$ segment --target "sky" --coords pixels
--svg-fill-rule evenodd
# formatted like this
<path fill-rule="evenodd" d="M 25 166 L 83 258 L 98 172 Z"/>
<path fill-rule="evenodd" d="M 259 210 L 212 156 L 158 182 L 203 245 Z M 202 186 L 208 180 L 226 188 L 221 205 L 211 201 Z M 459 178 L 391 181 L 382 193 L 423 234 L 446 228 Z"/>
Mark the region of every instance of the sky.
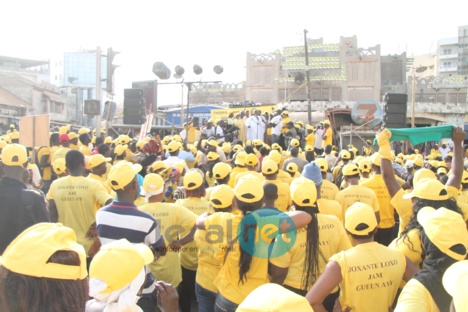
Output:
<path fill-rule="evenodd" d="M 119 64 L 114 80 L 117 92 L 122 93 L 124 88 L 130 88 L 132 81 L 153 80 L 157 78 L 152 72 L 153 62 L 163 62 L 172 70 L 178 64 L 186 69 L 185 79 L 200 81 L 220 80 L 226 83 L 238 83 L 245 80 L 246 52 L 257 53 L 268 53 L 293 45 L 303 45 L 303 30 L 307 29 L 309 38 L 323 38 L 325 43 L 338 43 L 341 36 L 357 36 L 359 47 L 367 48 L 381 44 L 381 55 L 407 52 L 408 56 L 435 52 L 439 38 L 457 37 L 458 26 L 468 24 L 468 0 L 425 1 L 417 0 L 372 1 L 366 0 L 344 1 L 290 0 L 286 1 L 242 0 L 235 1 L 213 0 L 179 0 L 173 1 L 151 0 L 114 1 L 102 0 L 40 0 L 5 0 L 2 4 L 0 55 L 41 60 L 53 59 L 58 55 L 83 49 L 94 49 L 99 45 L 104 52 L 109 46 L 121 53 L 115 57 L 114 64 Z M 160 85 L 158 101 L 162 104 L 179 104 L 182 96 L 180 86 Z M 204 68 L 204 73 L 198 77 L 191 73 L 194 63 Z M 215 75 L 211 70 L 217 64 L 224 68 L 223 74 Z M 117 99 L 124 95 L 117 94 Z"/>

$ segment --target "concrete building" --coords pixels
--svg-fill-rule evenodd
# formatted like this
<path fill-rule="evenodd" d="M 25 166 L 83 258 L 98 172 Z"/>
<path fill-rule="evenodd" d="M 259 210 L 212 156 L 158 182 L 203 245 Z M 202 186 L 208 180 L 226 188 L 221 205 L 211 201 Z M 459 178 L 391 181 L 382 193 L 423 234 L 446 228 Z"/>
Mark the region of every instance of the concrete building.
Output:
<path fill-rule="evenodd" d="M 381 56 L 381 83 L 380 98 L 382 99 L 385 93 L 407 93 L 406 72 L 406 65 L 407 63 L 406 52 L 400 55 L 396 55 Z"/>
<path fill-rule="evenodd" d="M 436 76 L 443 77 L 447 77 L 458 74 L 458 37 L 452 38 L 447 38 L 439 40 L 438 42 L 436 54 L 437 54 L 437 59 Z"/>
<path fill-rule="evenodd" d="M 468 75 L 468 25 L 464 25 L 466 26 L 459 26 L 458 31 L 458 74 L 463 76 Z"/>

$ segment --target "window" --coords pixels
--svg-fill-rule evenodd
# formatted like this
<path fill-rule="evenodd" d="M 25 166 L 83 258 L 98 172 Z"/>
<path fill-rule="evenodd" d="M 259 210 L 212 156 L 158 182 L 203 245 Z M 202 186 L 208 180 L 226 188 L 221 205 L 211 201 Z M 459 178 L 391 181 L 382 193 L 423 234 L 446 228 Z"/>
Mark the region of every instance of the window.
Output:
<path fill-rule="evenodd" d="M 452 62 L 448 61 L 449 62 L 443 62 L 443 66 L 444 68 L 448 68 L 452 66 Z"/>
<path fill-rule="evenodd" d="M 450 49 L 444 49 L 443 51 L 443 55 L 448 55 L 453 54 L 451 52 L 453 51 Z"/>

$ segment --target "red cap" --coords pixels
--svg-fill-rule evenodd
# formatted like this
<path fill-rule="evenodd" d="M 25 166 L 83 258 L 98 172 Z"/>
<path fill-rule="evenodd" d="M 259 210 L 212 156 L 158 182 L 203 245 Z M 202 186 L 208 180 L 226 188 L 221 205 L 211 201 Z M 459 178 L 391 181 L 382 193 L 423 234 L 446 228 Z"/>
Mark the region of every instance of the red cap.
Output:
<path fill-rule="evenodd" d="M 59 142 L 62 143 L 67 143 L 69 142 L 69 138 L 68 134 L 61 134 L 59 137 Z"/>

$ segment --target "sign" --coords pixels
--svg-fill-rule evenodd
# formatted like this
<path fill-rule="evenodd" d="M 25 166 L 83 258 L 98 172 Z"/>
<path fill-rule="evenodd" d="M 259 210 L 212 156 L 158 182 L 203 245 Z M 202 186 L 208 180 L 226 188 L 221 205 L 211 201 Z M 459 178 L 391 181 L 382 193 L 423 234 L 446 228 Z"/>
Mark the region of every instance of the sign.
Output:
<path fill-rule="evenodd" d="M 19 143 L 27 147 L 42 146 L 49 146 L 49 141 L 50 117 L 47 113 L 46 115 L 26 116 L 20 117 L 19 122 L 19 129 L 21 129 Z"/>
<path fill-rule="evenodd" d="M 92 116 L 101 115 L 100 102 L 99 100 L 85 100 L 84 103 L 84 114 L 87 115 Z"/>
<path fill-rule="evenodd" d="M 377 126 L 382 122 L 383 118 L 383 111 L 381 106 L 379 102 L 369 99 L 362 99 L 357 102 L 352 108 L 351 113 L 351 117 L 354 122 L 359 125 Z"/>
<path fill-rule="evenodd" d="M 211 110 L 211 119 L 217 120 L 222 119 L 227 119 L 230 114 L 233 113 L 238 113 L 244 110 L 248 110 L 248 111 L 252 112 L 252 110 L 259 110 L 263 113 L 262 114 L 266 112 L 271 113 L 275 112 L 278 108 L 278 105 L 268 105 L 270 106 L 244 107 L 237 108 L 219 109 L 215 109 Z"/>

